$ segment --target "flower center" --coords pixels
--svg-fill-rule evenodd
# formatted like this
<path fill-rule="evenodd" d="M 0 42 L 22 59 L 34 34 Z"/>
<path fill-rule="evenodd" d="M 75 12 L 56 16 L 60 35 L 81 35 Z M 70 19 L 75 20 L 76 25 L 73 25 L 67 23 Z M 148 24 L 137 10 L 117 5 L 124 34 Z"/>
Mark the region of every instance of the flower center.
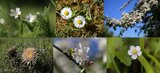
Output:
<path fill-rule="evenodd" d="M 82 20 L 77 20 L 77 24 L 82 24 Z"/>
<path fill-rule="evenodd" d="M 28 58 L 32 58 L 33 56 L 33 52 L 28 52 L 27 55 Z"/>
<path fill-rule="evenodd" d="M 65 16 L 69 15 L 69 13 L 70 12 L 66 11 L 64 13 Z"/>
<path fill-rule="evenodd" d="M 135 49 L 133 50 L 132 51 L 133 54 L 137 54 L 137 50 Z"/>

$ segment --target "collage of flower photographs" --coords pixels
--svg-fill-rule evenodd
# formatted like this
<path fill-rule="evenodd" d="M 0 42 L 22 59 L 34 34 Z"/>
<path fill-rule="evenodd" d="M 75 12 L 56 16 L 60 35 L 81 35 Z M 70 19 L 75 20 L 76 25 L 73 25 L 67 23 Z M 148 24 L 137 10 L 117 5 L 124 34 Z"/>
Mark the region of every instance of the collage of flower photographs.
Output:
<path fill-rule="evenodd" d="M 0 0 L 0 73 L 160 73 L 160 0 Z"/>

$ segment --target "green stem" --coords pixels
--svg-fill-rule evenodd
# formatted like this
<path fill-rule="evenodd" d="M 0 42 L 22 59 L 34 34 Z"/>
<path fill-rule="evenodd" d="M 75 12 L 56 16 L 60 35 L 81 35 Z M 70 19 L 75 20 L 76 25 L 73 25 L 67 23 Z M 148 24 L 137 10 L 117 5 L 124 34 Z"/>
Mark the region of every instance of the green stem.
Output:
<path fill-rule="evenodd" d="M 146 73 L 154 73 L 154 72 L 151 66 L 147 60 L 146 61 L 145 56 L 144 58 L 142 54 L 139 58 L 138 56 L 138 59 L 143 67 L 144 67 Z"/>
<path fill-rule="evenodd" d="M 20 28 L 19 26 L 20 31 L 20 35 L 24 34 L 23 33 L 23 26 L 22 21 L 19 21 L 19 24 Z"/>
<path fill-rule="evenodd" d="M 119 70 L 117 65 L 114 59 L 113 61 L 112 59 L 113 63 L 113 64 L 117 72 L 118 73 L 120 73 L 120 70 Z"/>
<path fill-rule="evenodd" d="M 140 38 L 140 46 L 142 51 L 144 51 L 144 39 Z"/>

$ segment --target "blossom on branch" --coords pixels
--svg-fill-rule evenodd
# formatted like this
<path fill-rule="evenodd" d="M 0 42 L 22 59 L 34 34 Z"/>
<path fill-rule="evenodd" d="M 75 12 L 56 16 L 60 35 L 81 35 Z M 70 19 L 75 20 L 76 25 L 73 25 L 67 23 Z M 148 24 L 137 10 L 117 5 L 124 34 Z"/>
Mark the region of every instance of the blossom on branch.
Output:
<path fill-rule="evenodd" d="M 119 25 L 125 27 L 133 26 L 135 24 L 142 21 L 142 17 L 149 11 L 150 11 L 153 5 L 158 5 L 158 1 L 156 0 L 151 0 L 149 1 L 144 1 L 142 5 L 141 4 L 140 8 L 133 11 L 129 13 L 123 12 L 122 14 L 122 18 L 121 16 L 120 20 L 114 19 L 116 18 L 111 18 L 107 17 L 108 19 L 107 20 L 107 24 L 111 25 L 112 26 Z M 138 3 L 139 3 L 142 1 L 140 0 Z"/>
<path fill-rule="evenodd" d="M 75 53 L 73 55 L 73 57 L 76 61 L 78 63 L 82 66 L 83 66 L 87 63 L 86 62 L 89 58 L 88 53 L 90 49 L 89 47 L 82 47 L 81 43 L 79 43 L 79 48 L 75 48 L 74 52 L 75 51 Z"/>

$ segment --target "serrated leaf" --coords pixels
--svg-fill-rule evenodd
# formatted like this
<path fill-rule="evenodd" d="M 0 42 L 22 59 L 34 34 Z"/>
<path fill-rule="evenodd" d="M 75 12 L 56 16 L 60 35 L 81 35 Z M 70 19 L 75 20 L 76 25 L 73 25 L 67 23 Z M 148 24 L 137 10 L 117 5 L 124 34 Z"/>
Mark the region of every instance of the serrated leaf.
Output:
<path fill-rule="evenodd" d="M 120 61 L 122 63 L 126 65 L 126 66 L 130 66 L 131 64 L 131 59 L 128 55 L 127 52 L 119 51 L 120 52 L 116 52 L 116 56 Z"/>
<path fill-rule="evenodd" d="M 121 38 L 108 38 L 107 41 L 108 41 L 107 50 L 107 68 L 110 68 L 111 67 L 116 53 L 116 49 L 124 44 L 123 43 L 123 42 Z"/>

